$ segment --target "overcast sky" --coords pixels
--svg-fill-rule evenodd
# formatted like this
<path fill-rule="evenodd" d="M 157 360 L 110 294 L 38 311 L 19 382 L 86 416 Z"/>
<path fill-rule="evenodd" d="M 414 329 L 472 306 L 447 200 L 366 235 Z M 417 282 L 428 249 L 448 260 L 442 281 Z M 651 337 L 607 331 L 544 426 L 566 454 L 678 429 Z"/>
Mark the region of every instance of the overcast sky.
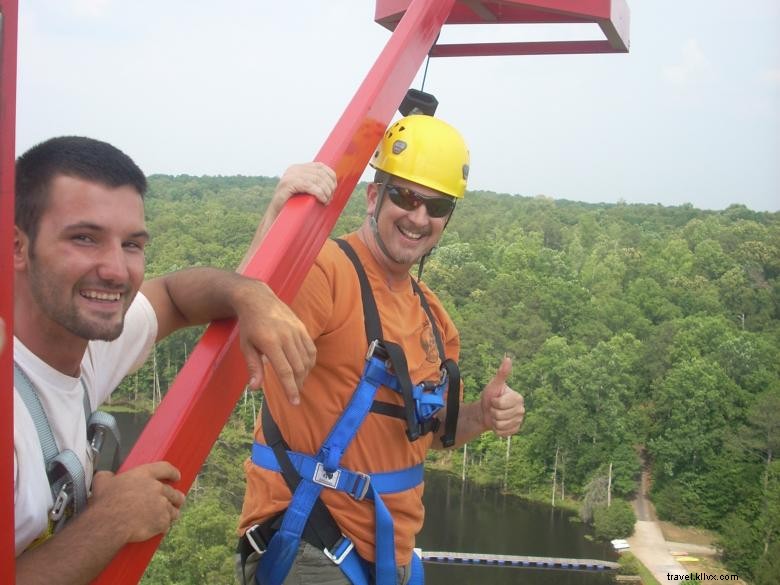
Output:
<path fill-rule="evenodd" d="M 698 208 L 721 209 L 738 202 L 757 210 L 780 211 L 780 0 L 627 0 L 631 10 L 631 53 L 624 54 L 431 59 L 425 88 L 440 99 L 438 115 L 460 128 L 471 148 L 470 188 L 592 202 L 691 203 Z M 147 173 L 278 176 L 289 164 L 313 158 L 391 34 L 373 21 L 374 2 L 367 0 L 233 0 L 226 2 L 191 0 L 20 0 L 17 147 L 19 153 L 45 138 L 65 134 L 87 135 L 109 141 L 131 155 Z M 482 26 L 470 31 L 470 40 L 601 39 L 598 27 L 512 27 Z M 465 41 L 461 27 L 445 27 L 442 42 Z M 412 87 L 420 88 L 421 72 Z"/>

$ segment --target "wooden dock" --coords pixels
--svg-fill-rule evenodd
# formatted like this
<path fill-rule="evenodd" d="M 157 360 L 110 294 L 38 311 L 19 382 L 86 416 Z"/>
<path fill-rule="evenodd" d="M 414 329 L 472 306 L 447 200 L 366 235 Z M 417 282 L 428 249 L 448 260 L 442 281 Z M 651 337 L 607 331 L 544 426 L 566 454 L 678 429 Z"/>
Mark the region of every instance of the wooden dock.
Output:
<path fill-rule="evenodd" d="M 548 569 L 590 571 L 610 571 L 619 569 L 619 563 L 601 560 L 539 557 L 492 554 L 432 551 L 417 551 L 423 562 L 430 563 L 496 566 L 535 569 Z"/>

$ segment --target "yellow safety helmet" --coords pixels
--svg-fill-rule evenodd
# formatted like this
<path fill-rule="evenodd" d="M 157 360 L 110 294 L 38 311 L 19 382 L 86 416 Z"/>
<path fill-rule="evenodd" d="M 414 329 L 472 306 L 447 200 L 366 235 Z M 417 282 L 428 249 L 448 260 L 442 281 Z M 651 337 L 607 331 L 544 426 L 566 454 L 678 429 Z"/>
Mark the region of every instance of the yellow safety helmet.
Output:
<path fill-rule="evenodd" d="M 469 151 L 463 138 L 457 130 L 445 122 L 432 116 L 415 114 L 400 119 L 388 128 L 369 164 L 374 168 L 457 198 L 462 198 L 465 192 L 469 169 Z"/>

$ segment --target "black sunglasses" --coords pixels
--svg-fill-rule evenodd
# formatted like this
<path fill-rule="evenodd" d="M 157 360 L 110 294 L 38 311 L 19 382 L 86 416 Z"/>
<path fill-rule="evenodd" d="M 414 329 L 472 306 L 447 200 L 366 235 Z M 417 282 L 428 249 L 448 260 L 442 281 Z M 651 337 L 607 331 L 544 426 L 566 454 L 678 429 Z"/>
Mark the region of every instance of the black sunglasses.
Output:
<path fill-rule="evenodd" d="M 432 218 L 441 218 L 446 216 L 455 208 L 455 199 L 450 197 L 429 196 L 421 195 L 412 189 L 389 184 L 385 186 L 385 191 L 394 204 L 404 210 L 411 211 L 417 209 L 420 205 L 424 205 L 427 211 L 428 216 Z"/>

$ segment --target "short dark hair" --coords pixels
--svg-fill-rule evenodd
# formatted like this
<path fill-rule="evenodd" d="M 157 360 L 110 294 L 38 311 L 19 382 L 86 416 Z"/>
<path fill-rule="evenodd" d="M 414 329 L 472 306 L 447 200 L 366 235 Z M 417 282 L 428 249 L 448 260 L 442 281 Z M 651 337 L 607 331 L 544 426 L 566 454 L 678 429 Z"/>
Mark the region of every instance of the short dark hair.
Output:
<path fill-rule="evenodd" d="M 142 198 L 147 190 L 147 181 L 142 171 L 128 155 L 110 144 L 90 138 L 77 136 L 63 136 L 49 139 L 33 147 L 16 159 L 15 178 L 15 224 L 27 234 L 32 244 L 35 240 L 41 218 L 47 206 L 50 184 L 55 177 L 62 175 L 100 183 L 109 187 L 133 186 Z"/>

